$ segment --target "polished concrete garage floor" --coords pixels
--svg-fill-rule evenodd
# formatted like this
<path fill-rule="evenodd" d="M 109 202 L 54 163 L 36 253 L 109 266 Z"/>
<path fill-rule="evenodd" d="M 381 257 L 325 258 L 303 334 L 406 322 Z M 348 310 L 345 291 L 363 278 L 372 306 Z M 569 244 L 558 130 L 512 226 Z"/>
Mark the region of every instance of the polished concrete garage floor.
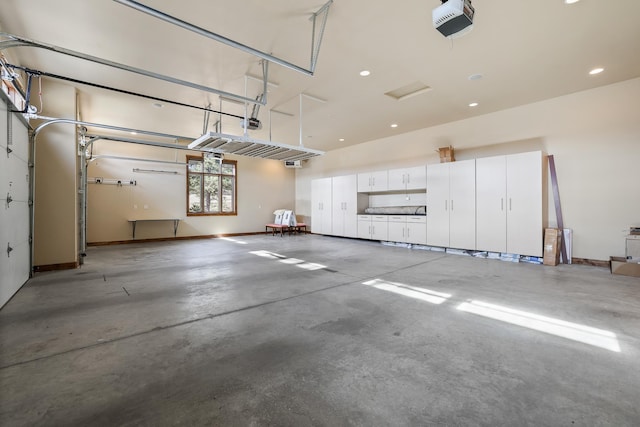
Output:
<path fill-rule="evenodd" d="M 81 270 L 37 274 L 0 312 L 0 426 L 54 425 L 75 426 L 107 425 L 304 426 L 526 426 L 640 426 L 640 279 L 611 275 L 607 269 L 582 266 L 545 267 L 386 246 L 371 242 L 309 235 L 262 236 L 139 244 L 91 248 Z"/>

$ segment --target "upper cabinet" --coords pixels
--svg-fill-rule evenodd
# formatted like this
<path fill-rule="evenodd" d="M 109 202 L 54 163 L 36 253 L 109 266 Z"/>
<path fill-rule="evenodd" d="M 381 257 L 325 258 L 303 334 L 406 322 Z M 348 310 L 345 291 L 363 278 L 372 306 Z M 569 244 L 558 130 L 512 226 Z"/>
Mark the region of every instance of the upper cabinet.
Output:
<path fill-rule="evenodd" d="M 387 191 L 389 190 L 388 181 L 388 173 L 385 169 L 385 171 L 369 172 L 365 173 L 361 173 L 357 175 L 357 186 L 358 192 L 376 192 Z"/>
<path fill-rule="evenodd" d="M 393 191 L 415 190 L 426 189 L 426 166 L 419 166 L 410 168 L 394 169 L 388 171 L 388 190 Z"/>

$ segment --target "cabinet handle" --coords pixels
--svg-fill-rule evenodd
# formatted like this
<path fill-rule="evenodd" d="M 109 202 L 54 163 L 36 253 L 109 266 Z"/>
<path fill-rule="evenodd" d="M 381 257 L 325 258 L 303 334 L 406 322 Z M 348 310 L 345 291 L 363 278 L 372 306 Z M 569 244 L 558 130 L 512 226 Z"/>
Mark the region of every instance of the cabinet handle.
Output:
<path fill-rule="evenodd" d="M 504 198 L 501 198 L 501 211 L 504 211 Z"/>
<path fill-rule="evenodd" d="M 372 185 L 372 179 L 370 176 L 368 180 L 369 182 L 368 184 L 370 188 Z"/>
<path fill-rule="evenodd" d="M 448 211 L 448 200 L 445 199 L 445 211 Z"/>
<path fill-rule="evenodd" d="M 368 234 L 371 235 L 371 226 L 369 226 L 368 229 Z"/>
<path fill-rule="evenodd" d="M 455 210 L 454 209 L 453 199 L 452 201 L 451 199 L 451 211 Z"/>
<path fill-rule="evenodd" d="M 404 227 L 402 231 L 403 237 L 404 239 L 405 236 L 405 231 Z"/>
<path fill-rule="evenodd" d="M 410 182 L 410 174 L 407 174 L 407 184 L 411 183 Z"/>
<path fill-rule="evenodd" d="M 372 184 L 375 188 L 376 183 L 375 185 L 375 177 L 373 177 L 372 180 Z"/>
<path fill-rule="evenodd" d="M 509 198 L 509 211 L 513 210 L 512 209 L 512 200 L 513 199 Z"/>
<path fill-rule="evenodd" d="M 410 235 L 410 228 L 407 228 L 407 236 L 409 239 Z"/>

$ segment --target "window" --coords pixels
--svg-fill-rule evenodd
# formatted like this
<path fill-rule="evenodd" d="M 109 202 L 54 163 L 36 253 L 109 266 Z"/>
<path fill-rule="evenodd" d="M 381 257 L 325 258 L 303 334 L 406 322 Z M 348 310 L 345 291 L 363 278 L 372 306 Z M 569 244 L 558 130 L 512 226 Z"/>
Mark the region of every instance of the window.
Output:
<path fill-rule="evenodd" d="M 187 215 L 236 215 L 236 199 L 237 195 L 236 178 L 237 161 L 222 160 L 204 155 L 200 157 L 187 156 Z"/>

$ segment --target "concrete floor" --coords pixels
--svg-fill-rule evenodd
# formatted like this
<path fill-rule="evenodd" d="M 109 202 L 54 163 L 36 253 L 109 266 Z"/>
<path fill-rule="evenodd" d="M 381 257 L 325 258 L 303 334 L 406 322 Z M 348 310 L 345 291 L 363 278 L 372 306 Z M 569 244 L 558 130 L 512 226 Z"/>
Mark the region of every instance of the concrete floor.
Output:
<path fill-rule="evenodd" d="M 0 426 L 54 425 L 77 426 L 100 425 L 315 426 L 431 426 L 640 426 L 640 279 L 611 275 L 607 269 L 582 266 L 545 267 L 386 246 L 371 242 L 309 235 L 277 237 L 270 236 L 92 247 L 81 270 L 37 274 L 0 312 Z"/>

